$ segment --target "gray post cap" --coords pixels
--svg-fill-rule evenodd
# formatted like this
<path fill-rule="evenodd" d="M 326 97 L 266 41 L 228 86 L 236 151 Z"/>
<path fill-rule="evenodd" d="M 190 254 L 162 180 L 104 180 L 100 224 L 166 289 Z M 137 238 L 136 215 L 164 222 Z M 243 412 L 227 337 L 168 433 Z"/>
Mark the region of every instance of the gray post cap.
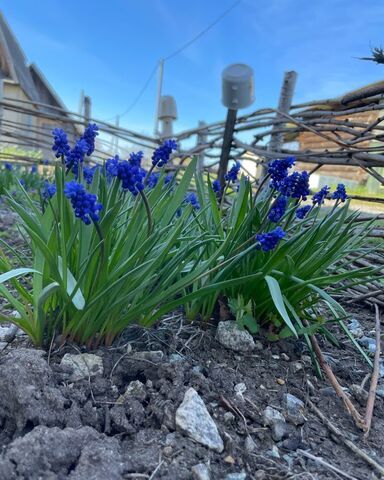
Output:
<path fill-rule="evenodd" d="M 252 68 L 245 64 L 237 63 L 239 64 L 232 64 L 225 68 L 222 74 L 222 102 L 225 107 L 236 110 L 248 107 L 254 102 L 254 77 Z"/>
<path fill-rule="evenodd" d="M 177 118 L 177 109 L 175 100 L 173 96 L 165 95 L 161 97 L 159 112 L 159 119 L 171 119 L 176 120 Z"/>

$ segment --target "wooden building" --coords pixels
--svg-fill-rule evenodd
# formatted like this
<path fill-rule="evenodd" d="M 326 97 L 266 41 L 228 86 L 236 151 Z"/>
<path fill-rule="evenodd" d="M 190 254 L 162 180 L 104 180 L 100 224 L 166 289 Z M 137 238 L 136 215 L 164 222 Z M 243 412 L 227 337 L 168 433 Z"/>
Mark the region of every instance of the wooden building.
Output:
<path fill-rule="evenodd" d="M 67 132 L 71 141 L 77 133 L 65 106 L 36 64 L 28 64 L 26 57 L 16 38 L 1 12 L 0 13 L 0 144 L 0 149 L 9 146 L 17 146 L 25 150 L 42 150 L 43 157 L 50 156 L 51 130 L 56 127 L 63 127 Z M 56 116 L 62 115 L 62 121 L 48 117 Z"/>

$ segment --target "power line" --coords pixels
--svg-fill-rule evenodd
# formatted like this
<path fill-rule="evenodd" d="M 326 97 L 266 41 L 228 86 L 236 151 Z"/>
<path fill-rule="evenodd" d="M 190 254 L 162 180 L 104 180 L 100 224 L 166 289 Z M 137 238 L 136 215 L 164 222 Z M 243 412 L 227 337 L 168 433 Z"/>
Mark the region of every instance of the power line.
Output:
<path fill-rule="evenodd" d="M 136 105 L 141 98 L 144 93 L 149 85 L 156 72 L 158 67 L 158 63 L 156 63 L 156 64 L 145 82 L 135 98 L 126 110 L 120 114 L 119 115 L 120 117 L 124 116 L 130 112 Z M 115 116 L 112 117 L 106 120 L 107 121 L 111 120 L 115 118 Z"/>
<path fill-rule="evenodd" d="M 215 26 L 227 15 L 244 0 L 237 0 L 205 28 L 196 35 L 190 40 L 177 49 L 169 55 L 164 58 L 163 61 L 169 60 L 175 57 L 181 53 L 211 30 Z M 123 113 L 119 114 L 120 117 L 124 116 L 130 112 L 134 108 L 145 92 L 156 72 L 159 65 L 159 61 L 155 66 L 151 72 L 149 76 L 135 98 L 129 106 Z M 115 118 L 114 116 L 106 120 L 107 121 L 111 120 Z"/>
<path fill-rule="evenodd" d="M 166 61 L 176 56 L 182 52 L 194 43 L 203 36 L 222 20 L 229 13 L 243 1 L 241 0 L 237 0 L 227 9 L 209 25 L 199 33 L 186 43 L 172 53 L 163 59 Z"/>

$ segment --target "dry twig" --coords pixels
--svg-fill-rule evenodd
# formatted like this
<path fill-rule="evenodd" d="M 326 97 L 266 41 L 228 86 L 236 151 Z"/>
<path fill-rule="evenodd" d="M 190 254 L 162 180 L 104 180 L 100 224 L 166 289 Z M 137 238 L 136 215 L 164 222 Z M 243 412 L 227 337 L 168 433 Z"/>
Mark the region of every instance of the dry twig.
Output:
<path fill-rule="evenodd" d="M 378 307 L 375 303 L 375 328 L 376 346 L 373 372 L 371 380 L 366 409 L 365 418 L 365 438 L 369 435 L 372 419 L 377 387 L 379 377 L 380 367 L 380 344 L 381 340 L 380 329 L 380 312 Z"/>

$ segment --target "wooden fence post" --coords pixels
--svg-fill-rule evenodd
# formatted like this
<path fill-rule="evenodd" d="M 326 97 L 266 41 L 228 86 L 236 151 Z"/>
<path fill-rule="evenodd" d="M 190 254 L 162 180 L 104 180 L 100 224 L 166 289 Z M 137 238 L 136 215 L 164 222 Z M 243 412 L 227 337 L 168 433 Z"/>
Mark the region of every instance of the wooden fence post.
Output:
<path fill-rule="evenodd" d="M 87 127 L 90 121 L 91 117 L 91 97 L 85 95 L 83 100 L 84 104 L 84 124 L 85 128 Z"/>
<path fill-rule="evenodd" d="M 203 151 L 198 154 L 197 169 L 197 171 L 200 175 L 203 171 L 204 167 L 204 162 L 205 158 L 204 151 Z M 197 145 L 205 144 L 207 140 L 207 136 L 205 131 L 203 130 L 199 130 L 197 137 Z M 202 121 L 199 121 L 198 125 L 198 129 L 199 128 L 206 126 L 206 122 Z"/>
<path fill-rule="evenodd" d="M 289 114 L 297 78 L 297 72 L 293 71 L 289 71 L 284 74 L 283 84 L 281 88 L 278 106 L 278 111 L 276 114 L 276 120 L 280 120 L 285 118 L 278 112 Z M 277 151 L 281 149 L 283 143 L 284 135 L 277 130 L 281 130 L 282 123 L 276 122 L 273 126 L 270 141 L 268 146 L 268 150 Z M 267 164 L 263 162 L 260 178 L 264 178 L 267 174 Z"/>

